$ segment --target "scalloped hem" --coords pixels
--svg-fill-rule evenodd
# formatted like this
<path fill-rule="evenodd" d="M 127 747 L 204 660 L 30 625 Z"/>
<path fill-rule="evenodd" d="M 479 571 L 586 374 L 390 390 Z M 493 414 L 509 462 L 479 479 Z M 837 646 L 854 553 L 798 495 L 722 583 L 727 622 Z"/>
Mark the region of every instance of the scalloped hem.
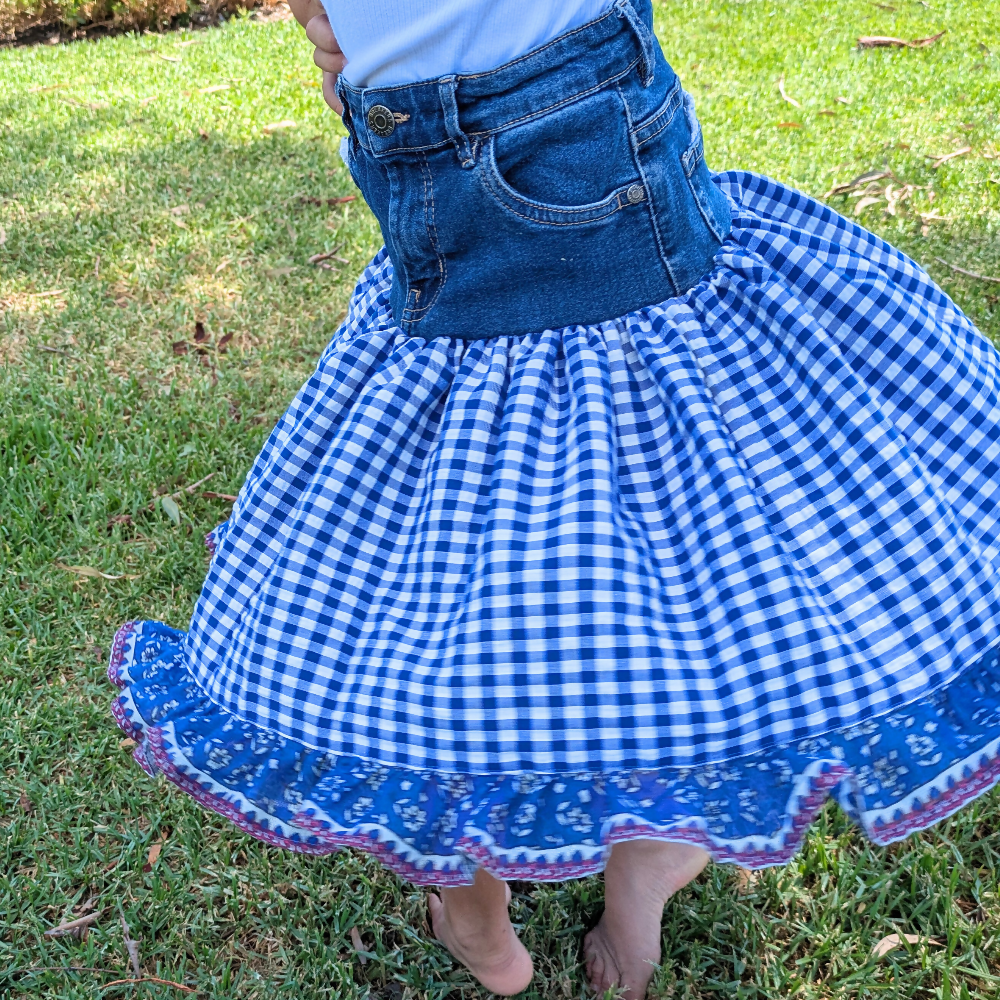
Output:
<path fill-rule="evenodd" d="M 679 822 L 658 823 L 639 809 L 622 810 L 624 795 L 615 800 L 617 808 L 601 817 L 599 838 L 546 849 L 539 845 L 512 847 L 501 843 L 474 809 L 446 853 L 428 853 L 386 822 L 337 822 L 329 802 L 289 811 L 283 817 L 220 781 L 219 775 L 196 765 L 178 737 L 177 726 L 192 719 L 205 723 L 212 711 L 219 714 L 208 726 L 213 734 L 245 726 L 207 701 L 174 719 L 144 718 L 130 689 L 151 682 L 133 675 L 135 645 L 145 626 L 183 636 L 153 623 L 129 622 L 117 631 L 109 661 L 108 676 L 123 692 L 111 707 L 120 728 L 137 743 L 132 756 L 148 775 L 161 774 L 196 801 L 262 842 L 300 853 L 325 856 L 347 846 L 365 851 L 404 879 L 419 885 L 470 885 L 479 866 L 502 880 L 562 881 L 602 872 L 613 844 L 635 839 L 653 839 L 702 847 L 715 861 L 753 869 L 784 865 L 800 850 L 809 828 L 829 797 L 835 793 L 874 842 L 884 846 L 943 820 L 1000 782 L 1000 738 L 994 739 L 963 759 L 956 760 L 905 796 L 907 803 L 877 809 L 851 808 L 854 769 L 846 763 L 828 759 L 812 760 L 790 779 L 780 827 L 772 836 L 752 835 L 730 838 L 713 834 L 709 815 L 692 815 Z M 194 684 L 176 651 L 166 668 L 177 673 L 171 685 L 156 682 L 169 709 L 178 706 L 182 686 Z M 428 774 L 400 767 L 386 768 L 358 759 L 360 765 L 403 776 L 404 788 Z M 589 775 L 591 783 L 599 778 L 610 787 L 618 777 Z M 304 755 L 317 753 L 285 740 Z M 265 739 L 275 735 L 256 730 Z M 286 784 L 297 777 L 289 772 Z"/>

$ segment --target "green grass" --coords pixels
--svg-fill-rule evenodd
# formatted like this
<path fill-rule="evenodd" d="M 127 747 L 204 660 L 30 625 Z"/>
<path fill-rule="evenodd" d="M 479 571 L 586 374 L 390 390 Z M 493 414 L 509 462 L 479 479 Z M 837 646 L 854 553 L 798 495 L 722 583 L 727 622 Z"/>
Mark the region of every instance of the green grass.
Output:
<path fill-rule="evenodd" d="M 149 985 L 99 992 L 97 986 L 128 974 L 118 906 L 139 940 L 145 973 L 197 986 L 201 998 L 475 998 L 484 995 L 429 936 L 421 893 L 354 853 L 311 860 L 264 847 L 137 770 L 110 719 L 104 663 L 113 629 L 124 619 L 150 616 L 184 627 L 207 563 L 201 536 L 228 513 L 226 502 L 183 494 L 176 527 L 153 499 L 213 474 L 204 489 L 234 494 L 267 433 L 337 326 L 356 275 L 381 239 L 363 203 L 326 204 L 353 189 L 335 151 L 342 128 L 322 103 L 308 47 L 297 26 L 240 19 L 212 31 L 0 51 L 0 477 L 0 997 L 182 996 L 170 987 Z M 914 190 L 892 217 L 876 201 L 859 218 L 924 263 L 989 336 L 1000 340 L 999 286 L 965 277 L 936 262 L 937 256 L 979 274 L 1000 275 L 1000 5 L 973 0 L 885 0 L 895 13 L 863 0 L 669 0 L 658 5 L 658 29 L 667 54 L 699 101 L 712 166 L 755 168 L 818 195 L 869 170 L 887 170 Z M 714 866 L 670 904 L 664 918 L 665 961 L 654 982 L 663 998 L 996 997 L 1000 983 L 1000 798 L 994 793 L 935 830 L 888 850 L 873 849 L 830 807 L 793 864 L 745 884 L 730 867 Z M 592 879 L 555 886 L 515 885 L 514 916 L 538 964 L 532 998 L 580 997 L 579 941 L 601 907 L 601 881 Z M 93 895 L 108 909 L 85 941 L 43 939 L 42 932 Z M 945 39 L 928 49 L 856 51 L 858 35 L 928 36 L 946 27 Z M 940 941 L 870 959 L 873 942 L 894 931 Z M 339 246 L 337 271 L 314 268 L 307 257 Z M 355 925 L 376 958 L 362 966 L 349 943 Z M 932 170 L 930 159 L 966 146 L 974 151 Z M 163 838 L 163 853 L 150 872 L 142 871 L 150 846 Z M 24 972 L 47 966 L 97 967 L 101 972 Z M 59 566 L 88 566 L 121 580 L 82 576 Z M 852 213 L 859 200 L 834 195 L 831 204 Z M 264 125 L 288 119 L 297 126 L 267 134 Z M 801 109 L 781 101 L 780 75 Z M 198 320 L 208 339 L 193 343 Z"/>

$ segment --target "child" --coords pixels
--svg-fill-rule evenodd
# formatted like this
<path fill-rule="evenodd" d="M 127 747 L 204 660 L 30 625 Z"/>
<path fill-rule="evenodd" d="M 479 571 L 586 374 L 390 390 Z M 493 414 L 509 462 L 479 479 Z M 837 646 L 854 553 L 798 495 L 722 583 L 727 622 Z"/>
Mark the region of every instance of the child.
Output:
<path fill-rule="evenodd" d="M 490 991 L 510 996 L 531 982 L 532 962 L 507 919 L 506 879 L 562 880 L 605 870 L 606 912 L 583 946 L 591 985 L 642 998 L 659 955 L 662 906 L 712 858 L 755 868 L 787 862 L 829 794 L 881 845 L 943 819 L 998 781 L 1000 733 L 1000 413 L 997 352 L 913 261 L 814 200 L 753 173 L 709 173 L 694 107 L 654 40 L 649 0 L 516 4 L 511 0 L 342 0 L 327 19 L 305 0 L 294 9 L 316 45 L 328 101 L 343 113 L 349 169 L 380 223 L 387 244 L 361 276 L 345 322 L 254 463 L 228 521 L 209 536 L 214 555 L 188 634 L 148 621 L 119 630 L 109 672 L 123 690 L 114 707 L 142 762 L 264 841 L 312 854 L 359 846 L 414 883 L 444 887 L 427 899 L 436 936 Z"/>

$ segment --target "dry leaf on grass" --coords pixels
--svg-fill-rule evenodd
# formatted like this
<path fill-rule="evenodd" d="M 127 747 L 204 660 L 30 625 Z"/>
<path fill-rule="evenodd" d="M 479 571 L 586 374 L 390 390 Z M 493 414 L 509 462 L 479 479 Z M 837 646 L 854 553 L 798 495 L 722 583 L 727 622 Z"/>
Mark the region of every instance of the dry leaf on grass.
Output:
<path fill-rule="evenodd" d="M 785 87 L 785 80 L 784 76 L 781 76 L 778 81 L 778 87 L 780 95 L 784 101 L 797 108 L 801 108 L 800 102 L 787 94 Z"/>
<path fill-rule="evenodd" d="M 921 224 L 921 234 L 925 237 L 929 235 L 931 223 L 954 221 L 952 217 L 947 217 L 939 215 L 935 209 L 930 213 L 920 213 Z"/>
<path fill-rule="evenodd" d="M 185 493 L 192 494 L 201 486 L 212 478 L 217 473 L 211 472 L 203 478 L 192 484 L 174 492 L 166 499 L 174 498 L 174 499 L 182 497 Z M 155 508 L 157 500 L 161 495 L 162 489 L 158 488 L 153 492 L 154 499 L 148 504 L 146 509 L 151 511 Z M 182 344 L 187 342 L 178 342 Z"/>
<path fill-rule="evenodd" d="M 234 334 L 231 332 L 224 335 L 217 343 L 216 348 L 219 353 L 224 353 L 227 351 L 230 344 L 233 339 Z"/>
<path fill-rule="evenodd" d="M 147 860 L 142 869 L 143 873 L 148 873 L 152 871 L 153 866 L 159 857 L 163 847 L 163 838 L 159 841 L 155 842 L 150 846 L 147 857 Z"/>
<path fill-rule="evenodd" d="M 844 105 L 849 105 L 852 103 L 852 99 L 844 96 L 839 96 L 835 98 L 835 101 Z"/>
<path fill-rule="evenodd" d="M 338 247 L 331 251 L 320 253 L 313 255 L 309 258 L 309 263 L 316 264 L 332 259 L 347 265 L 349 261 L 337 255 Z"/>
<path fill-rule="evenodd" d="M 194 339 L 196 343 L 202 343 L 207 340 L 208 336 L 204 324 L 200 321 L 196 321 L 194 332 Z"/>
<path fill-rule="evenodd" d="M 901 187 L 897 188 L 891 183 L 885 188 L 885 195 L 887 203 L 886 208 L 886 212 L 892 216 L 896 216 L 898 206 L 909 198 L 917 188 L 911 184 L 906 184 Z"/>
<path fill-rule="evenodd" d="M 265 269 L 265 275 L 272 278 L 286 276 L 291 274 L 298 269 L 294 266 L 288 266 L 290 267 L 272 268 Z"/>
<path fill-rule="evenodd" d="M 936 35 L 908 41 L 904 39 L 887 36 L 863 36 L 858 39 L 858 48 L 895 47 L 924 48 L 933 45 L 942 38 L 947 30 L 943 30 Z"/>
<path fill-rule="evenodd" d="M 25 92 L 28 94 L 33 94 L 46 92 L 67 87 L 70 84 L 64 83 L 62 84 L 56 84 L 44 86 L 41 86 L 30 88 Z"/>
<path fill-rule="evenodd" d="M 157 53 L 157 57 L 162 60 L 172 63 L 178 63 L 181 61 L 180 57 L 163 55 L 164 54 Z"/>
<path fill-rule="evenodd" d="M 34 805 L 32 801 L 28 796 L 26 792 L 22 791 L 19 797 L 19 806 L 24 812 L 29 814 L 34 810 Z"/>
<path fill-rule="evenodd" d="M 876 181 L 892 177 L 892 174 L 886 171 L 870 171 L 856 177 L 849 182 L 840 185 L 836 185 L 823 196 L 827 198 L 837 195 L 847 194 Z"/>
<path fill-rule="evenodd" d="M 881 195 L 877 196 L 867 196 L 860 199 L 855 206 L 854 215 L 857 216 L 861 215 L 867 208 L 882 201 Z"/>
<path fill-rule="evenodd" d="M 367 964 L 368 958 L 362 952 L 366 951 L 365 947 L 357 927 L 350 928 L 350 936 L 353 947 L 358 954 L 359 960 L 363 966 Z"/>
<path fill-rule="evenodd" d="M 186 986 L 180 983 L 155 977 L 141 977 L 139 978 L 118 979 L 101 985 L 101 991 L 106 990 L 112 987 L 123 985 L 131 985 L 149 983 L 169 986 L 187 993 L 195 994 L 197 992 L 194 988 Z"/>
<path fill-rule="evenodd" d="M 203 94 L 209 94 L 228 90 L 232 86 L 229 84 L 219 84 L 199 89 L 198 93 Z"/>
<path fill-rule="evenodd" d="M 787 128 L 798 129 L 802 127 L 800 123 L 792 122 L 781 122 L 777 124 L 779 128 Z"/>
<path fill-rule="evenodd" d="M 823 109 L 818 112 L 818 114 L 831 117 L 835 117 L 838 113 L 836 111 L 829 109 Z"/>
<path fill-rule="evenodd" d="M 129 927 L 122 912 L 121 917 L 121 923 L 123 931 L 123 938 L 136 978 L 142 978 L 142 972 L 139 960 L 139 950 L 138 941 L 131 938 Z"/>
<path fill-rule="evenodd" d="M 201 494 L 203 498 L 216 499 L 220 499 L 232 503 L 236 501 L 237 497 L 234 495 L 210 491 L 206 491 Z"/>
<path fill-rule="evenodd" d="M 119 747 L 123 749 L 129 749 L 135 747 L 137 744 L 135 740 L 130 738 L 124 738 L 119 741 Z"/>
<path fill-rule="evenodd" d="M 111 574 L 105 573 L 93 567 L 84 565 L 68 565 L 57 562 L 55 565 L 59 568 L 65 571 L 74 573 L 81 576 L 89 578 L 101 578 L 109 580 L 132 579 L 137 579 L 139 574 L 130 575 L 128 574 Z"/>
<path fill-rule="evenodd" d="M 6 245 L 5 244 L 7 240 L 7 235 L 6 231 L 3 226 L 0 226 L 0 246 Z"/>
<path fill-rule="evenodd" d="M 355 201 L 357 197 L 356 195 L 349 195 L 333 198 L 322 198 L 311 196 L 302 195 L 298 197 L 299 204 L 310 204 L 318 206 L 327 205 L 336 205 L 348 203 Z"/>
<path fill-rule="evenodd" d="M 968 154 L 972 152 L 972 147 L 967 145 L 955 151 L 936 158 L 931 165 L 931 169 L 937 169 L 945 163 L 951 160 Z"/>
<path fill-rule="evenodd" d="M 187 204 L 182 204 L 170 209 L 170 213 L 175 216 L 179 216 L 187 214 L 191 211 Z"/>
<path fill-rule="evenodd" d="M 104 911 L 100 910 L 72 920 L 64 922 L 55 927 L 49 929 L 44 932 L 43 937 L 48 938 L 53 938 L 71 935 L 80 936 L 83 930 L 96 923 Z"/>
<path fill-rule="evenodd" d="M 872 950 L 872 956 L 880 958 L 901 945 L 904 939 L 907 943 L 914 944 L 922 943 L 939 946 L 941 942 L 932 938 L 924 938 L 918 935 L 910 934 L 899 935 L 894 933 L 884 937 L 876 943 Z"/>
<path fill-rule="evenodd" d="M 297 127 L 297 123 L 294 121 L 290 119 L 268 124 L 263 127 L 263 131 L 269 135 L 273 131 Z"/>

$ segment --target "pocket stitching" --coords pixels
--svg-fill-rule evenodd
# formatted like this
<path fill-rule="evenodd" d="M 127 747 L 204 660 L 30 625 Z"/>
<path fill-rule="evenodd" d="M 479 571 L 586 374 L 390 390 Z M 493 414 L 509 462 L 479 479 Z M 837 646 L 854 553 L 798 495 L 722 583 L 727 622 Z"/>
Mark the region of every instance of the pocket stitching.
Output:
<path fill-rule="evenodd" d="M 504 180 L 496 163 L 493 148 L 492 135 L 484 147 L 484 154 L 481 160 L 481 176 L 484 186 L 501 208 L 520 218 L 543 225 L 556 226 L 579 225 L 603 220 L 623 209 L 621 195 L 631 184 L 619 188 L 602 201 L 583 206 L 557 206 L 531 200 L 521 195 Z M 565 216 L 582 215 L 587 217 L 567 221 L 549 220 L 525 214 L 505 201 L 505 197 L 539 213 L 557 213 Z M 602 214 L 593 214 L 605 207 L 609 209 Z"/>
<path fill-rule="evenodd" d="M 435 217 L 435 202 L 432 176 L 425 156 L 421 156 L 421 171 L 424 183 L 424 197 L 425 219 L 429 241 L 437 259 L 440 280 L 432 298 L 426 305 L 404 309 L 402 323 L 418 323 L 435 304 L 447 279 L 447 262 L 439 247 L 436 231 Z"/>
<path fill-rule="evenodd" d="M 487 135 L 492 136 L 516 126 L 542 117 L 549 113 L 563 108 L 590 96 L 623 78 L 638 64 L 639 60 L 635 59 L 626 69 L 603 80 L 584 91 L 572 95 L 572 96 L 547 107 L 504 123 L 488 132 L 468 133 L 477 136 Z"/>
<path fill-rule="evenodd" d="M 681 156 L 681 161 L 686 177 L 690 181 L 695 171 L 704 158 L 704 138 L 700 122 L 695 112 L 693 99 L 684 91 L 682 101 L 688 120 L 689 128 L 692 133 L 691 141 L 685 151 Z"/>
<path fill-rule="evenodd" d="M 647 119 L 631 129 L 632 135 L 636 137 L 636 145 L 637 149 L 652 139 L 670 125 L 683 103 L 683 99 L 677 99 L 683 92 L 680 86 L 680 78 L 675 76 L 675 81 L 661 106 Z M 653 125 L 660 116 L 667 115 L 669 110 L 669 115 L 654 132 L 639 139 L 639 133 Z M 671 104 L 675 106 L 671 109 Z"/>

